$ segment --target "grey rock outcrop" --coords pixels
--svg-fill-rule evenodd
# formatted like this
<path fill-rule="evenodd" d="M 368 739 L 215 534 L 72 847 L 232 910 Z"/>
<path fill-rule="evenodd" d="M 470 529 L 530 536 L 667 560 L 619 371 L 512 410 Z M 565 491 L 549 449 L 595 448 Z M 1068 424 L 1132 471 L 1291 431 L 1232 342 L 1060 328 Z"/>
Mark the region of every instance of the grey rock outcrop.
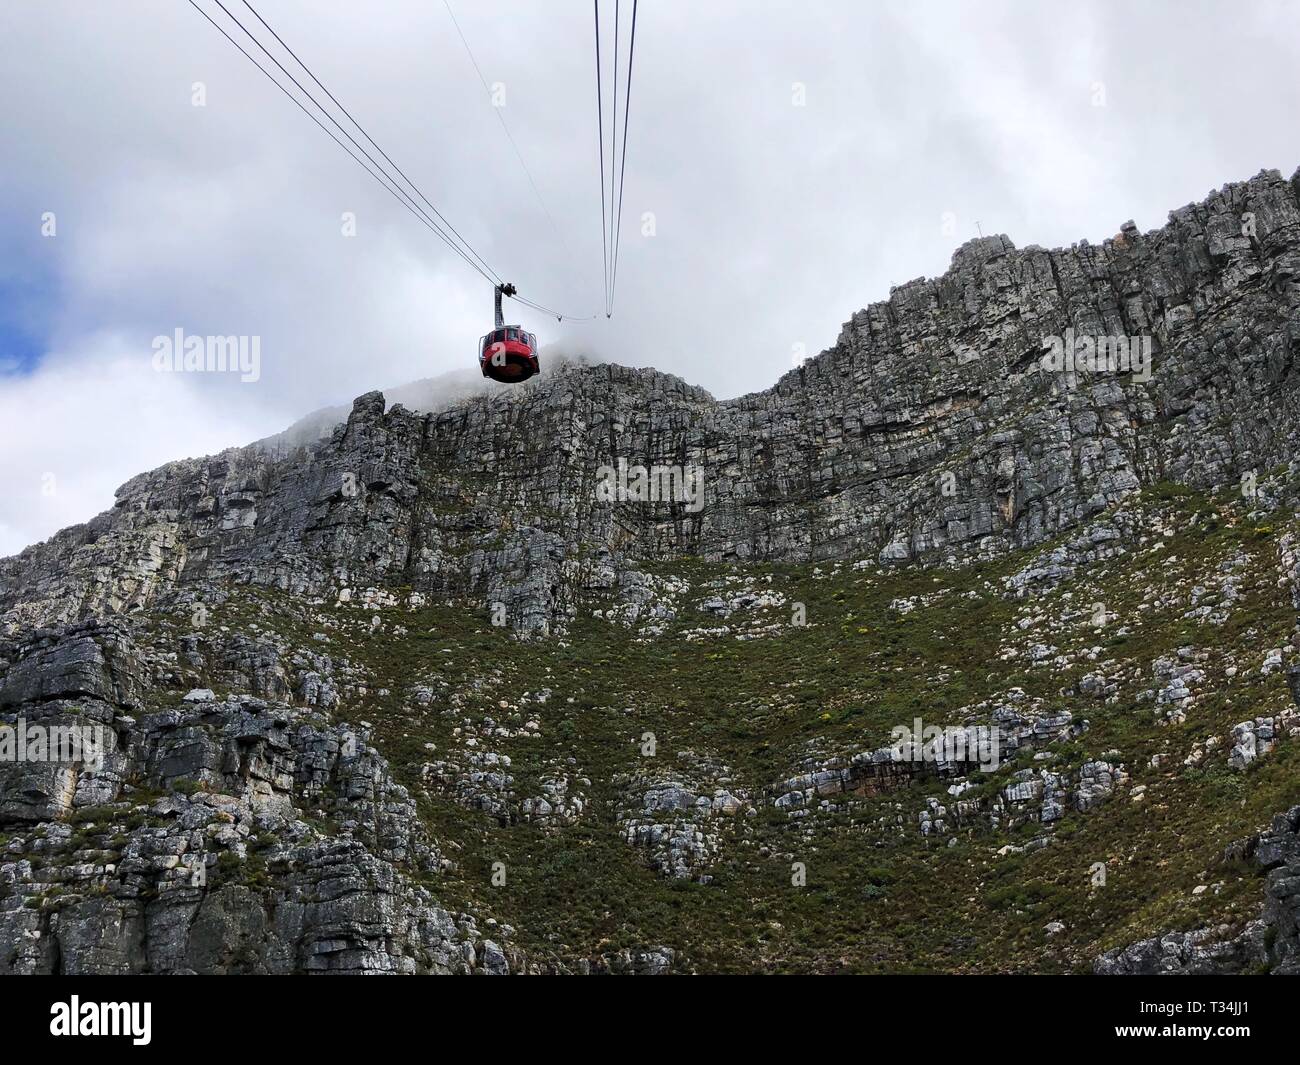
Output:
<path fill-rule="evenodd" d="M 759 783 L 732 774 L 739 761 L 682 749 L 676 763 L 603 776 L 566 751 L 511 761 L 510 744 L 543 734 L 531 713 L 552 691 L 473 717 L 429 662 L 374 684 L 413 715 L 443 701 L 461 722 L 440 747 L 405 733 L 392 769 L 363 722 L 348 719 L 372 681 L 348 644 L 357 631 L 406 631 L 392 613 L 428 602 L 491 611 L 524 636 L 563 632 L 580 606 L 644 639 L 698 605 L 701 622 L 683 640 L 749 640 L 795 625 L 780 587 L 706 586 L 654 570 L 665 560 L 827 562 L 836 576 L 915 562 L 957 565 L 1036 547 L 996 594 L 1018 604 L 1139 548 L 1146 532 L 1115 503 L 1161 481 L 1214 489 L 1287 463 L 1300 448 L 1300 180 L 1270 170 L 1173 213 L 1163 229 L 1049 252 L 992 236 L 962 245 L 942 278 L 910 282 L 849 320 L 835 345 L 764 391 L 721 402 L 667 373 L 609 365 L 566 364 L 514 390 L 469 394 L 418 413 L 370 392 L 336 426 L 330 411 L 284 438 L 161 467 L 123 485 L 112 510 L 0 562 L 0 729 L 74 729 L 103 738 L 96 757 L 0 762 L 0 973 L 488 973 L 564 971 L 654 974 L 691 967 L 675 944 L 598 942 L 527 957 L 468 889 L 454 914 L 438 895 L 459 848 L 434 838 L 412 792 L 544 837 L 609 821 L 634 857 L 685 889 L 717 890 L 731 853 L 755 843 L 754 823 L 811 838 L 819 823 L 909 788 L 942 793 L 895 798 L 870 829 L 879 847 L 904 832 L 951 845 L 982 827 L 1036 826 L 1021 851 L 1044 844 L 1061 818 L 1122 801 L 1133 765 L 1099 751 L 1055 768 L 1051 747 L 1087 734 L 1083 716 L 1013 693 L 969 708 L 955 726 L 994 728 L 1000 750 L 1025 760 L 998 788 L 972 792 L 973 759 L 899 762 L 886 747 L 806 747 Z M 1098 961 L 1098 972 L 1296 970 L 1299 807 L 1249 847 L 1268 880 L 1264 917 L 1241 934 L 1204 930 L 1148 939 Z M 1150 340 L 1152 374 L 1046 367 L 1044 349 L 1067 334 Z M 1152 704 L 1171 722 L 1202 698 L 1202 660 L 1157 659 Z M 251 586 L 293 615 L 283 631 L 237 613 L 217 636 L 204 618 Z M 1280 711 L 1243 721 L 1232 741 L 1239 769 L 1266 753 L 1286 724 Z M 607 473 L 647 467 L 654 499 L 609 499 Z M 1038 669 L 1060 660 L 1056 642 L 1032 632 L 1012 656 Z M 1300 610 L 1296 544 L 1283 538 L 1279 556 Z M 1300 675 L 1282 647 L 1262 672 L 1287 674 L 1300 700 Z M 919 617 L 939 591 L 896 600 L 891 613 Z M 1101 700 L 1119 683 L 1092 669 L 1077 684 Z M 363 620 L 328 617 L 328 605 L 356 607 Z M 1206 619 L 1235 595 L 1226 581 Z"/>
<path fill-rule="evenodd" d="M 386 405 L 380 392 L 363 396 L 329 438 L 278 458 L 259 446 L 171 464 L 123 485 L 113 510 L 0 564 L 0 617 L 7 632 L 141 608 L 169 589 L 213 579 L 246 581 L 311 596 L 400 581 L 428 593 L 504 604 L 515 628 L 540 634 L 564 624 L 578 588 L 613 588 L 643 560 L 681 553 L 712 559 L 962 559 L 1038 543 L 1090 517 L 1141 485 L 1167 480 L 1208 487 L 1287 460 L 1300 450 L 1296 358 L 1300 345 L 1300 183 L 1269 170 L 1172 213 L 1165 228 L 1143 235 L 1128 225 L 1114 239 L 1050 252 L 992 236 L 961 246 L 945 276 L 907 283 L 848 321 L 835 345 L 764 391 L 722 402 L 670 375 L 609 365 L 570 366 L 507 393 L 488 394 L 426 415 Z M 1046 369 L 1040 361 L 1047 339 L 1069 331 L 1094 337 L 1150 337 L 1155 368 L 1151 376 Z M 608 503 L 596 497 L 599 471 L 620 461 L 698 469 L 704 478 L 702 510 L 673 501 Z"/>
<path fill-rule="evenodd" d="M 480 940 L 472 915 L 452 916 L 402 869 L 437 875 L 451 865 L 423 831 L 412 800 L 359 730 L 329 721 L 319 711 L 247 697 L 217 701 L 209 691 L 194 691 L 171 708 L 142 714 L 133 694 L 139 658 L 121 627 L 82 625 L 59 639 L 47 633 L 20 649 L 0 691 L 6 728 L 53 720 L 110 730 L 114 741 L 103 763 L 0 760 L 0 818 L 9 832 L 0 867 L 4 890 L 0 911 L 0 973 L 354 972 L 381 973 L 508 971 L 511 965 L 501 947 Z M 69 698 L 76 698 L 77 716 L 68 717 Z"/>
<path fill-rule="evenodd" d="M 1252 864 L 1265 878 L 1265 904 L 1261 917 L 1240 929 L 1208 928 L 1182 933 L 1171 933 L 1138 942 L 1107 953 L 1097 960 L 1093 970 L 1102 975 L 1240 973 L 1300 974 L 1300 805 L 1274 818 L 1269 830 L 1242 840 L 1229 847 L 1224 859 Z"/>

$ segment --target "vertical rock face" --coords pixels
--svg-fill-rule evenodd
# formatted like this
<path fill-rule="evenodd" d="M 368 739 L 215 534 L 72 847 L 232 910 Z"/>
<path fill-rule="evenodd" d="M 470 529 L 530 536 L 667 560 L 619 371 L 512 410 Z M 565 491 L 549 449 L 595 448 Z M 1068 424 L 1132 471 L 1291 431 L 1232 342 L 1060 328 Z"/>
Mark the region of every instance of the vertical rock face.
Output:
<path fill-rule="evenodd" d="M 0 564 L 0 607 L 8 630 L 147 605 L 160 591 L 206 578 L 231 578 L 318 596 L 352 584 L 406 583 L 439 595 L 464 595 L 506 603 L 514 626 L 538 632 L 562 623 L 575 586 L 608 586 L 639 561 L 690 552 L 709 559 L 964 558 L 1036 543 L 1093 515 L 1140 485 L 1162 480 L 1218 485 L 1290 459 L 1297 451 L 1297 353 L 1300 349 L 1300 182 L 1268 171 L 1173 213 L 1164 229 L 1143 235 L 1130 224 L 1099 246 L 1018 250 L 1004 237 L 986 237 L 959 247 L 944 277 L 906 284 L 848 321 L 835 345 L 767 390 L 723 403 L 669 375 L 608 365 L 579 368 L 427 416 L 385 406 L 379 392 L 361 397 L 330 439 L 277 460 L 256 447 L 169 465 L 123 485 L 114 510 Z M 635 511 L 603 505 L 595 493 L 600 470 L 621 460 L 629 465 L 697 467 L 703 478 L 702 507 L 665 502 Z M 1047 343 L 1071 330 L 1077 336 L 1147 339 L 1154 367 L 1150 376 L 1096 371 L 1057 372 L 1040 364 Z"/>
<path fill-rule="evenodd" d="M 562 619 L 567 589 L 576 581 L 609 581 L 609 564 L 684 552 L 720 559 L 817 559 L 880 554 L 887 559 L 969 554 L 1034 543 L 1095 513 L 1139 485 L 1161 479 L 1217 484 L 1291 457 L 1296 445 L 1296 354 L 1300 345 L 1300 216 L 1295 185 L 1271 171 L 1173 214 L 1165 229 L 1143 236 L 1130 226 L 1098 247 L 1017 251 L 1005 237 L 987 237 L 961 246 L 942 279 L 908 283 L 849 321 L 835 346 L 765 391 L 723 403 L 663 373 L 609 366 L 575 369 L 533 386 L 475 400 L 432 417 L 385 409 L 381 394 L 362 396 L 329 441 L 276 462 L 253 448 L 168 466 L 124 485 L 114 511 L 0 565 L 0 599 L 9 627 L 146 604 L 158 590 L 197 577 L 231 577 L 318 595 L 351 582 L 407 582 L 440 594 L 487 595 L 509 604 L 520 628 L 541 630 Z M 702 510 L 666 503 L 636 521 L 619 520 L 595 498 L 597 471 L 621 458 L 633 465 L 698 466 L 705 482 Z M 1056 373 L 1039 365 L 1046 337 L 1076 335 L 1149 337 L 1155 368 L 1149 382 L 1103 372 Z"/>
<path fill-rule="evenodd" d="M 182 700 L 154 690 L 148 701 L 173 705 L 148 712 L 141 698 L 148 669 L 124 625 L 91 622 L 5 649 L 17 658 L 0 685 L 6 730 L 81 727 L 104 737 L 101 758 L 77 751 L 58 761 L 0 759 L 0 826 L 22 830 L 0 870 L 0 973 L 469 973 L 495 965 L 471 918 L 455 919 L 410 881 L 413 874 L 438 874 L 448 864 L 422 830 L 412 799 L 367 740 L 312 709 L 237 695 L 217 701 L 211 691 L 193 691 Z M 333 835 L 308 822 L 308 809 L 336 823 Z M 110 852 L 93 845 L 102 833 L 117 836 Z"/>
<path fill-rule="evenodd" d="M 328 436 L 292 450 L 285 441 L 170 464 L 124 484 L 112 510 L 0 563 L 0 727 L 71 726 L 105 738 L 101 757 L 0 763 L 0 972 L 503 972 L 543 968 L 656 974 L 680 963 L 671 945 L 526 958 L 503 931 L 485 939 L 473 914 L 444 910 L 429 887 L 458 864 L 420 817 L 416 783 L 466 809 L 558 834 L 601 802 L 626 841 L 675 877 L 709 883 L 707 868 L 765 807 L 808 825 L 927 777 L 876 743 L 855 754 L 809 748 L 766 780 L 741 779 L 731 761 L 680 750 L 671 773 L 587 771 L 573 754 L 514 765 L 504 749 L 545 735 L 551 669 L 514 702 L 493 695 L 489 718 L 473 718 L 500 677 L 488 670 L 454 693 L 437 668 L 406 624 L 427 604 L 493 604 L 494 622 L 533 636 L 566 630 L 583 599 L 611 624 L 647 617 L 668 623 L 691 581 L 655 569 L 667 560 L 825 562 L 846 588 L 861 569 L 912 562 L 978 563 L 1079 530 L 1006 579 L 1008 596 L 1050 589 L 1149 540 L 1114 503 L 1161 481 L 1202 488 L 1261 481 L 1300 451 L 1300 182 L 1268 171 L 1173 213 L 1164 229 L 1141 235 L 1131 223 L 1100 246 L 1021 250 L 999 235 L 965 243 L 942 278 L 909 282 L 850 319 L 833 346 L 763 391 L 722 402 L 669 374 L 612 365 L 576 366 L 424 415 L 364 394 Z M 969 759 L 943 765 L 947 799 L 928 798 L 918 835 L 937 839 L 976 821 L 1049 824 L 1112 800 L 1130 773 L 1094 750 L 1076 769 L 1023 768 L 983 799 L 948 781 Z M 1089 724 L 1016 688 L 1017 696 L 975 703 L 1011 751 L 1079 739 Z M 706 641 L 752 611 L 751 639 L 789 630 L 763 612 L 804 607 L 773 587 L 733 589 L 715 575 L 700 609 L 710 620 L 684 638 Z M 1103 971 L 1261 964 L 1255 938 L 1214 948 L 1189 938 L 1140 944 L 1099 964 Z M 1273 922 L 1284 934 L 1268 960 L 1294 968 L 1294 812 L 1269 843 Z M 358 704 L 401 717 L 391 769 L 365 722 L 344 723 Z M 1117 368 L 1051 360 L 1078 339 L 1140 359 Z M 1173 677 L 1158 702 L 1189 701 L 1205 676 L 1198 659 Z M 1279 559 L 1300 610 L 1294 530 L 1279 540 Z M 1110 700 L 1120 688 L 1100 668 L 1078 685 Z M 361 666 L 348 657 L 372 633 L 390 641 Z M 942 590 L 894 602 L 898 615 L 938 602 Z M 654 493 L 634 506 L 609 506 L 642 483 Z M 204 618 L 223 609 L 220 639 L 203 636 Z M 1034 668 L 1052 665 L 1055 646 L 1030 648 Z M 408 720 L 447 729 L 440 748 Z M 337 605 L 374 607 L 362 628 Z M 885 819 L 902 836 L 902 804 Z"/>

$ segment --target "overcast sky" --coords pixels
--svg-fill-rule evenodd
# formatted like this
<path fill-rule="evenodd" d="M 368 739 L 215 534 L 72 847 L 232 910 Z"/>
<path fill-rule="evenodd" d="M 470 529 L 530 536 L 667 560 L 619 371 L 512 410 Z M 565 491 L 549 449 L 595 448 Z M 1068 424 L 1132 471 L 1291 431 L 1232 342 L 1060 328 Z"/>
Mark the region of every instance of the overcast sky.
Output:
<path fill-rule="evenodd" d="M 1104 240 L 1131 217 L 1145 230 L 1164 224 L 1168 211 L 1269 167 L 1290 174 L 1300 162 L 1300 4 L 1260 2 L 880 3 L 777 3 L 649 0 L 639 8 L 615 317 L 561 325 L 534 312 L 513 311 L 546 345 L 676 373 L 724 398 L 767 387 L 790 367 L 793 353 L 827 348 L 848 316 L 909 279 L 942 273 L 955 247 L 977 233 L 1006 233 L 1018 246 Z M 491 325 L 491 288 L 365 174 L 184 0 L 2 0 L 0 21 L 0 556 L 107 508 L 119 483 L 166 460 L 209 453 L 275 432 L 307 412 L 363 392 L 474 365 L 476 339 Z M 599 311 L 603 296 L 592 5 L 582 0 L 453 0 L 452 7 L 487 80 L 504 86 L 504 115 L 546 206 L 539 205 L 441 0 L 253 0 L 253 4 L 495 271 L 532 299 L 575 315 Z M 154 371 L 152 339 L 184 332 L 261 337 L 260 380 Z M 607 82 L 614 0 L 601 0 Z M 261 29 L 241 0 L 222 1 L 251 28 Z M 343 236 L 343 213 L 356 215 L 356 236 Z M 624 57 L 630 0 L 621 5 Z M 198 1 L 220 21 L 217 0 Z"/>

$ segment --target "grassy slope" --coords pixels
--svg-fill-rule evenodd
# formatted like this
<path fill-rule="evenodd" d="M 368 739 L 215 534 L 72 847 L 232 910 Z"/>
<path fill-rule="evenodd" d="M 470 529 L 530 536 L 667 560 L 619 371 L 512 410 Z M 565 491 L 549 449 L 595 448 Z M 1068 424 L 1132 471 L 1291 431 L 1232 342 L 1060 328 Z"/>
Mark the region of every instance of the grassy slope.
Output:
<path fill-rule="evenodd" d="M 379 611 L 383 628 L 370 632 L 372 613 L 353 606 L 312 611 L 267 593 L 241 592 L 216 620 L 236 627 L 252 618 L 305 646 L 345 653 L 377 682 L 363 697 L 346 701 L 338 717 L 374 723 L 374 740 L 417 796 L 433 833 L 458 863 L 458 872 L 430 885 L 446 905 L 473 904 L 516 926 L 516 942 L 542 954 L 591 955 L 613 948 L 667 944 L 699 970 L 1054 971 L 1082 969 L 1100 951 L 1161 930 L 1248 919 L 1259 909 L 1260 883 L 1246 870 L 1217 865 L 1224 846 L 1300 800 L 1300 745 L 1286 742 L 1243 772 L 1227 769 L 1227 737 L 1234 723 L 1290 705 L 1282 674 L 1259 675 L 1265 650 L 1286 643 L 1294 623 L 1276 565 L 1275 530 L 1248 522 L 1232 506 L 1170 490 L 1149 499 L 1173 532 L 1164 545 L 1101 564 L 1034 601 L 1003 599 L 999 578 L 1024 565 L 1027 555 L 962 570 L 853 571 L 850 567 L 751 567 L 742 576 L 807 605 L 808 627 L 790 627 L 788 605 L 770 611 L 780 634 L 741 642 L 729 634 L 687 642 L 683 630 L 719 624 L 688 607 L 657 639 L 584 615 L 565 639 L 522 644 L 476 608 L 447 606 Z M 1090 721 L 1088 733 L 1055 747 L 1054 770 L 1119 750 L 1129 785 L 1094 812 L 1066 814 L 1046 849 L 998 856 L 998 848 L 1043 834 L 1039 824 L 995 832 L 984 823 L 928 841 L 915 828 L 925 796 L 947 797 L 933 779 L 816 819 L 811 837 L 772 807 L 765 789 L 795 773 L 810 743 L 827 752 L 883 746 L 898 723 L 952 721 L 960 708 L 1015 686 Z M 759 815 L 720 821 L 728 838 L 710 884 L 668 880 L 645 867 L 645 854 L 624 843 L 615 825 L 619 795 L 611 777 L 645 765 L 636 745 L 644 731 L 654 731 L 665 770 L 679 749 L 701 752 L 730 766 L 736 786 L 751 790 Z M 507 825 L 420 786 L 419 765 L 457 749 L 454 727 L 488 717 L 513 728 L 532 716 L 542 721 L 540 738 L 495 740 L 483 746 L 510 754 L 517 795 L 535 795 L 548 772 L 572 757 L 592 805 L 578 825 L 550 833 L 528 824 Z M 1183 724 L 1163 725 L 1137 692 L 1154 687 L 1151 661 L 1188 644 L 1208 653 L 1206 682 Z M 1184 619 L 1190 586 L 1209 581 L 1221 560 L 1244 553 L 1242 597 L 1222 627 Z M 1127 677 L 1114 704 L 1059 692 L 1098 666 Z M 997 652 L 1047 642 L 1066 654 L 1101 645 L 1097 661 L 1080 660 L 1058 670 Z M 741 573 L 686 561 L 657 568 L 692 582 L 684 605 L 706 597 L 710 580 Z M 1126 637 L 1092 629 L 1086 611 L 1098 600 L 1132 630 Z M 947 589 L 945 595 L 905 616 L 889 609 L 892 599 Z M 444 694 L 422 708 L 409 699 L 411 684 L 442 682 Z M 877 818 L 902 803 L 906 832 L 882 837 Z M 1197 769 L 1182 763 L 1195 744 L 1213 734 L 1221 743 Z M 980 783 L 983 793 L 1031 763 L 1026 755 Z M 509 871 L 505 887 L 489 886 L 491 865 L 501 860 Z M 1108 885 L 1090 888 L 1088 869 L 1106 861 Z M 790 861 L 807 864 L 807 886 L 791 886 Z M 520 699 L 544 686 L 554 691 L 545 706 Z M 335 627 L 329 644 L 314 640 L 323 620 Z M 1045 620 L 1022 633 L 1013 622 L 1036 614 Z M 1054 919 L 1068 928 L 1050 939 L 1042 927 Z M 1223 889 L 1192 896 L 1196 884 L 1221 882 Z M 1132 802 L 1128 788 L 1147 785 L 1145 801 Z M 461 692 L 459 709 L 447 709 L 451 691 Z M 1230 682 L 1224 671 L 1234 661 L 1242 672 Z"/>

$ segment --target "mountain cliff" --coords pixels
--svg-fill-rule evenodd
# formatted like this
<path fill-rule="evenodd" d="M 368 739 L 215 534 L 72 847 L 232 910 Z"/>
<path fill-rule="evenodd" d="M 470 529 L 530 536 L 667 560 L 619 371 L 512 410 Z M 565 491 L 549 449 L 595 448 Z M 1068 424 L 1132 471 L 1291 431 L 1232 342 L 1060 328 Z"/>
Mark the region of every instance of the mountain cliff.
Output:
<path fill-rule="evenodd" d="M 517 388 L 463 397 L 420 414 L 370 392 L 334 427 L 166 466 L 124 484 L 112 510 L 0 563 L 0 718 L 11 732 L 63 723 L 107 739 L 102 758 L 0 760 L 0 972 L 897 970 L 1296 970 L 1300 864 L 1294 654 L 1300 593 L 1295 455 L 1300 428 L 1300 181 L 1268 171 L 1172 213 L 1165 228 L 1051 251 L 988 236 L 962 245 L 942 278 L 909 282 L 849 320 L 835 344 L 764 391 L 726 401 L 654 369 L 570 364 Z M 994 740 L 993 756 L 899 757 L 893 735 L 917 722 Z M 1116 367 L 1050 361 L 1064 337 L 1135 356 Z"/>

